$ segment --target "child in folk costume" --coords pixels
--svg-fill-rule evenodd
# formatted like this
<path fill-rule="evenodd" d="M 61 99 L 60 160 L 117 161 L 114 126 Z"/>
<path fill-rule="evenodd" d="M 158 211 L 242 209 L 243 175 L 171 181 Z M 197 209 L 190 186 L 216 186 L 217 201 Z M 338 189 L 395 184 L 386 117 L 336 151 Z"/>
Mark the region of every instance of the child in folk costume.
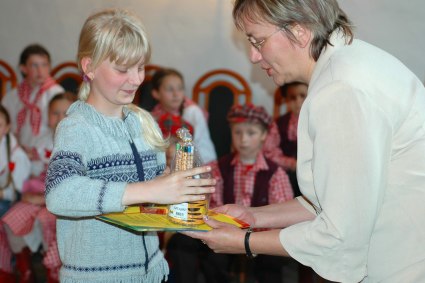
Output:
<path fill-rule="evenodd" d="M 263 153 L 265 157 L 266 157 L 284 169 L 290 179 L 292 188 L 294 193 L 294 197 L 300 195 L 298 185 L 296 181 L 296 176 L 295 172 L 297 163 L 296 160 L 292 154 L 287 155 L 283 149 L 282 149 L 281 132 L 280 126 L 277 123 L 277 121 L 273 121 L 269 127 L 267 137 L 263 145 Z M 295 128 L 295 134 L 296 134 L 296 127 L 290 127 L 292 133 Z"/>
<path fill-rule="evenodd" d="M 163 175 L 165 168 L 165 149 L 167 145 L 149 112 L 139 109 L 135 112 L 130 105 L 145 75 L 144 65 L 149 61 L 150 47 L 145 29 L 139 18 L 130 12 L 120 9 L 106 9 L 89 16 L 81 30 L 77 56 L 79 66 L 84 74 L 84 80 L 79 91 L 79 100 L 71 105 L 64 120 L 59 124 L 55 134 L 55 142 L 46 177 L 46 207 L 57 216 L 57 240 L 61 262 L 60 283 L 123 283 L 142 282 L 159 283 L 167 279 L 168 266 L 158 246 L 158 238 L 156 232 L 133 233 L 98 220 L 96 216 L 106 213 L 121 212 L 129 205 L 144 203 L 167 204 L 201 200 L 205 199 L 205 194 L 213 192 L 215 183 L 213 179 L 194 179 L 189 177 L 211 171 L 208 166 Z"/>
<path fill-rule="evenodd" d="M 45 135 L 48 131 L 48 104 L 53 96 L 64 91 L 62 87 L 50 76 L 51 61 L 49 52 L 42 46 L 38 44 L 33 44 L 26 47 L 20 55 L 19 67 L 24 79 L 19 85 L 18 88 L 11 91 L 2 99 L 2 103 L 9 112 L 11 119 L 12 131 L 18 139 L 19 143 L 26 151 L 31 160 L 39 159 L 34 143 L 36 137 Z"/>
<path fill-rule="evenodd" d="M 302 104 L 307 96 L 308 87 L 305 83 L 295 82 L 293 83 L 286 84 L 280 87 L 281 95 L 285 98 L 285 102 L 287 107 L 287 113 L 277 118 L 276 123 L 278 127 L 280 138 L 280 147 L 284 155 L 295 160 L 296 165 L 297 153 L 297 134 L 298 120 Z M 284 168 L 286 171 L 291 181 L 295 196 L 301 195 L 296 176 L 295 167 L 293 168 Z M 279 164 L 281 160 L 273 160 Z"/>
<path fill-rule="evenodd" d="M 268 134 L 268 129 L 272 124 L 272 120 L 263 107 L 248 104 L 244 105 L 236 105 L 231 108 L 228 114 L 228 120 L 231 126 L 233 153 L 223 157 L 218 162 L 218 170 L 213 171 L 215 177 L 223 182 L 218 183 L 216 187 L 216 191 L 211 197 L 211 207 L 220 206 L 227 203 L 239 203 L 245 206 L 258 206 L 262 203 L 274 203 L 281 202 L 293 198 L 288 177 L 282 169 L 263 155 L 263 146 Z M 265 179 L 259 179 L 265 170 L 270 177 Z M 258 184 L 256 182 L 266 180 L 266 183 Z M 261 192 L 254 191 L 258 189 L 266 190 Z M 262 198 L 257 198 L 260 194 Z"/>
<path fill-rule="evenodd" d="M 268 134 L 263 146 L 263 154 L 268 158 L 283 168 L 287 172 L 294 172 L 296 168 L 297 163 L 295 157 L 285 155 L 281 147 L 281 143 L 280 130 L 275 120 L 269 128 Z M 291 183 L 292 185 L 292 180 Z"/>
<path fill-rule="evenodd" d="M 178 71 L 174 69 L 164 69 L 166 68 L 156 71 L 151 80 L 152 86 L 152 96 L 159 102 L 152 111 L 152 114 L 156 119 L 158 121 L 166 119 L 170 121 L 180 116 L 189 124 L 193 127 L 193 135 L 195 144 L 198 146 L 200 155 L 203 162 L 208 163 L 216 160 L 217 157 L 214 146 L 210 137 L 207 121 L 207 113 L 200 108 L 197 104 L 185 96 L 185 89 L 183 75 Z"/>
<path fill-rule="evenodd" d="M 10 118 L 6 109 L 0 105 L 0 217 L 7 212 L 13 202 L 16 200 L 18 192 L 22 191 L 23 182 L 30 176 L 30 161 L 23 150 L 18 144 L 16 138 L 9 132 L 10 128 Z M 0 224 L 0 282 L 4 283 L 15 282 L 15 280 L 11 263 L 12 253 L 7 238 L 6 232 L 2 222 Z"/>
<path fill-rule="evenodd" d="M 213 167 L 213 175 L 217 179 L 216 192 L 211 195 L 210 207 L 215 207 L 225 204 L 234 203 L 249 207 L 254 207 L 284 202 L 293 198 L 293 191 L 288 176 L 282 168 L 264 155 L 263 146 L 268 136 L 268 132 L 273 123 L 272 119 L 263 107 L 248 104 L 232 106 L 227 117 L 230 124 L 234 152 L 219 159 L 217 167 Z M 258 282 L 280 282 L 282 277 L 280 273 L 282 262 L 280 258 L 262 255 L 254 259 L 254 273 Z M 217 279 L 210 282 L 220 282 L 226 279 L 225 263 L 229 260 L 229 255 L 215 254 L 211 252 L 206 259 L 214 265 L 223 267 L 212 271 L 208 277 Z"/>
<path fill-rule="evenodd" d="M 10 231 L 9 236 L 10 242 L 14 244 L 14 249 L 27 255 L 27 259 L 22 257 L 22 261 L 27 261 L 19 266 L 25 270 L 19 270 L 22 275 L 31 273 L 29 253 L 23 251 L 27 245 L 32 252 L 37 251 L 41 243 L 43 244 L 44 254 L 43 264 L 46 268 L 48 282 L 58 282 L 58 272 L 61 265 L 57 248 L 56 237 L 56 217 L 45 209 L 45 200 L 44 196 L 45 184 L 45 177 L 48 164 L 53 147 L 53 138 L 55 130 L 60 121 L 66 116 L 66 111 L 75 99 L 73 93 L 61 93 L 53 97 L 49 104 L 48 121 L 50 131 L 46 135 L 38 137 L 34 143 L 37 149 L 40 160 L 32 162 L 32 178 L 25 182 L 22 191 L 22 201 L 17 203 L 4 215 L 2 219 Z M 28 279 L 32 276 L 27 275 Z"/>

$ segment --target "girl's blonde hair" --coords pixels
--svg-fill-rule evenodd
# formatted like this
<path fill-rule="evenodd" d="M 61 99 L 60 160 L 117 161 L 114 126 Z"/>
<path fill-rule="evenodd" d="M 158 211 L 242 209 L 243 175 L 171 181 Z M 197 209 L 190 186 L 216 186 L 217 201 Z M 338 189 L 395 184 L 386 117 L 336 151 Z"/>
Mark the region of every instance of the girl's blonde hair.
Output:
<path fill-rule="evenodd" d="M 81 60 L 85 57 L 91 58 L 90 70 L 94 70 L 98 66 L 105 60 L 109 60 L 119 65 L 130 67 L 136 65 L 141 59 L 145 65 L 149 61 L 151 51 L 145 29 L 140 19 L 128 11 L 121 9 L 106 9 L 90 16 L 86 21 L 83 26 L 80 34 L 77 58 L 80 70 L 82 71 L 81 64 Z M 90 82 L 83 81 L 78 94 L 80 100 L 87 100 L 90 89 Z"/>
<path fill-rule="evenodd" d="M 130 68 L 141 61 L 145 64 L 149 61 L 151 52 L 150 47 L 145 29 L 141 21 L 138 17 L 126 10 L 120 9 L 106 9 L 90 16 L 84 24 L 80 34 L 77 58 L 80 70 L 82 71 L 81 60 L 85 57 L 91 58 L 90 70 L 96 69 L 103 61 L 107 60 Z M 168 147 L 168 141 L 165 142 L 160 131 L 151 115 L 146 111 L 134 105 L 129 105 L 129 109 L 135 112 L 138 116 L 141 122 L 143 135 L 148 144 L 154 148 L 163 151 Z M 83 81 L 80 87 L 78 95 L 80 100 L 86 101 L 90 92 L 90 81 Z"/>
<path fill-rule="evenodd" d="M 169 139 L 164 140 L 161 132 L 159 128 L 156 124 L 156 122 L 152 116 L 149 112 L 139 107 L 134 104 L 129 104 L 128 108 L 137 114 L 143 129 L 144 137 L 147 143 L 153 147 L 161 151 L 165 151 L 169 145 Z"/>

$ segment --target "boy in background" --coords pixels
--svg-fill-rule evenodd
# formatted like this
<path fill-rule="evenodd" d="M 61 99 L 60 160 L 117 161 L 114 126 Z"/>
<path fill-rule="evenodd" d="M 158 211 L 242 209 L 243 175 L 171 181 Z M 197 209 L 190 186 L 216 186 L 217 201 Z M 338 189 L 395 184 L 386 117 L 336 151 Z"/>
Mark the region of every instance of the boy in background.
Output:
<path fill-rule="evenodd" d="M 298 82 L 286 84 L 280 88 L 281 94 L 285 100 L 287 111 L 285 114 L 277 118 L 276 122 L 280 137 L 280 148 L 285 156 L 294 159 L 296 165 L 297 153 L 297 131 L 299 114 L 303 103 L 307 95 L 308 86 L 306 84 Z M 296 176 L 295 167 L 290 168 L 286 168 L 283 166 L 290 179 L 294 192 L 294 197 L 301 195 Z M 273 160 L 279 164 L 279 160 Z"/>
<path fill-rule="evenodd" d="M 233 152 L 219 159 L 217 167 L 213 170 L 213 174 L 217 181 L 216 190 L 211 196 L 210 207 L 214 207 L 230 203 L 254 207 L 283 202 L 293 198 L 293 191 L 288 176 L 282 168 L 263 155 L 263 146 L 268 134 L 269 129 L 272 125 L 272 120 L 263 107 L 248 104 L 232 106 L 227 117 L 231 128 Z M 254 259 L 254 273 L 258 282 L 281 282 L 282 274 L 280 273 L 283 262 L 279 257 L 260 255 Z M 230 261 L 229 255 L 209 253 L 208 257 L 209 265 L 218 268 L 205 276 L 209 282 L 225 282 L 229 280 L 226 268 Z"/>
<path fill-rule="evenodd" d="M 51 64 L 51 60 L 49 52 L 42 46 L 38 44 L 33 44 L 26 47 L 22 52 L 20 56 L 19 67 L 24 79 L 17 88 L 12 90 L 6 94 L 1 103 L 10 112 L 12 131 L 18 139 L 19 144 L 24 148 L 31 160 L 38 160 L 39 158 L 34 143 L 37 137 L 45 135 L 49 131 L 48 126 L 48 105 L 53 96 L 65 90 L 50 76 Z"/>

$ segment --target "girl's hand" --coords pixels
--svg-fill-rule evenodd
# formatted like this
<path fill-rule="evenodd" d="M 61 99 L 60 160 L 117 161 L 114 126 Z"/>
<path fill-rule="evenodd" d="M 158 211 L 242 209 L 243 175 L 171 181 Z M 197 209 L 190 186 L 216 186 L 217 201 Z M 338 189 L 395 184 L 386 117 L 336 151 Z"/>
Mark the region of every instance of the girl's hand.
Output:
<path fill-rule="evenodd" d="M 202 179 L 192 178 L 192 176 L 200 175 L 211 171 L 211 167 L 207 166 L 203 167 L 199 167 L 188 170 L 175 172 L 171 174 L 167 172 L 163 175 L 152 180 L 144 182 L 128 184 L 122 200 L 123 205 L 129 205 L 137 203 L 146 203 L 169 204 L 198 201 L 206 198 L 205 194 L 209 194 L 215 192 L 215 179 Z"/>

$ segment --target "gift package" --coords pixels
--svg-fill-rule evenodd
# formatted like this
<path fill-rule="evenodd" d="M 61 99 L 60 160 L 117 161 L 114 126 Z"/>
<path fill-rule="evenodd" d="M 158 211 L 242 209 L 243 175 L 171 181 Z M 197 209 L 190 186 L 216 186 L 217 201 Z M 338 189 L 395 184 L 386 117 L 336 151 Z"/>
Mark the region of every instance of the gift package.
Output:
<path fill-rule="evenodd" d="M 186 128 L 179 128 L 176 133 L 178 138 L 175 145 L 175 153 L 171 163 L 171 171 L 173 172 L 186 170 L 201 166 L 203 164 L 196 146 L 193 142 L 192 136 Z M 184 225 L 191 226 L 199 225 L 204 223 L 203 217 L 208 214 L 209 197 L 207 194 L 204 200 L 192 202 L 175 204 L 169 205 L 168 212 L 168 217 L 171 222 Z M 210 174 L 202 174 L 200 175 L 193 176 L 190 178 L 211 178 Z"/>

